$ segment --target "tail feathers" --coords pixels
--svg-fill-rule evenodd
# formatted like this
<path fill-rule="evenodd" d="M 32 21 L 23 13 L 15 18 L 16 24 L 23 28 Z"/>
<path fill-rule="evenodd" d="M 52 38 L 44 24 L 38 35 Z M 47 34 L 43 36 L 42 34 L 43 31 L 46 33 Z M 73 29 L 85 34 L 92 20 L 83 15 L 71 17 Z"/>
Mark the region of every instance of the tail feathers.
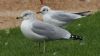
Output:
<path fill-rule="evenodd" d="M 87 16 L 91 15 L 90 12 L 92 11 L 86 11 L 82 12 L 73 13 L 76 14 L 83 16 Z"/>
<path fill-rule="evenodd" d="M 84 39 L 80 36 L 76 35 L 71 35 L 70 39 L 77 40 L 82 40 Z"/>

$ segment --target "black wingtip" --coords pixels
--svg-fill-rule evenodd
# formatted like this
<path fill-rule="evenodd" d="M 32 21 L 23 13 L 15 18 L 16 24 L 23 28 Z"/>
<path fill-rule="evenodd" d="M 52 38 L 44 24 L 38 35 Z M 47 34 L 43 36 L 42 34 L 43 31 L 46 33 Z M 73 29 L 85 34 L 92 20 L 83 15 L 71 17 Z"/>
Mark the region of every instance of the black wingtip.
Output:
<path fill-rule="evenodd" d="M 85 11 L 83 12 L 73 13 L 76 14 L 83 16 L 88 16 L 89 14 L 88 13 L 92 12 L 90 11 Z"/>
<path fill-rule="evenodd" d="M 83 40 L 83 37 L 77 35 L 73 35 L 72 33 L 71 38 L 71 39 L 76 40 Z"/>

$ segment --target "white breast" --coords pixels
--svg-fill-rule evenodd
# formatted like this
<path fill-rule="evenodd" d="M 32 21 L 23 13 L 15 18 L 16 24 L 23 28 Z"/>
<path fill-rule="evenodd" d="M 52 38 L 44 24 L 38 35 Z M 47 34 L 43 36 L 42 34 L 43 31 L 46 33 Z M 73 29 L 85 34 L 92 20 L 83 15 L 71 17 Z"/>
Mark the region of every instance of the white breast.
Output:
<path fill-rule="evenodd" d="M 31 22 L 28 20 L 24 20 L 21 25 L 21 30 L 24 35 L 28 38 L 33 39 L 44 39 L 45 37 L 38 34 L 32 31 L 32 23 L 33 23 L 35 22 Z"/>

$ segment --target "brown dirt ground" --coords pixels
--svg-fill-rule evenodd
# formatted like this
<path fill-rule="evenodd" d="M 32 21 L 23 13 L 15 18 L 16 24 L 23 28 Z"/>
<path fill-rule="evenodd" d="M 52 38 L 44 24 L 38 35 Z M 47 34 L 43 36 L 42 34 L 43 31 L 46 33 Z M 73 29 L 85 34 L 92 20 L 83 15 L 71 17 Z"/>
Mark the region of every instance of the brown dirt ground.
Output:
<path fill-rule="evenodd" d="M 35 1 L 29 0 L 8 0 L 10 1 L 6 0 L 0 0 L 0 29 L 11 28 L 16 27 L 20 25 L 20 21 L 16 20 L 16 17 L 23 11 L 28 9 L 31 10 L 38 11 L 40 8 L 40 1 L 38 0 L 33 0 Z M 54 9 L 56 9 L 68 11 L 81 11 L 92 10 L 93 11 L 100 10 L 100 0 L 45 0 L 45 4 L 49 6 Z M 39 18 L 41 18 L 41 16 L 39 15 L 36 16 Z"/>

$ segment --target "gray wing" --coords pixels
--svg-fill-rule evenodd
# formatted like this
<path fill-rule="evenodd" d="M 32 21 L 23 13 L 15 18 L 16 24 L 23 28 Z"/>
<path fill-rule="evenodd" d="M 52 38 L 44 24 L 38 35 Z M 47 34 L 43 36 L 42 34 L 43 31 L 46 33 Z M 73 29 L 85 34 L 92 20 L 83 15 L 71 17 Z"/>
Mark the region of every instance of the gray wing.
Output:
<path fill-rule="evenodd" d="M 68 22 L 73 20 L 74 19 L 70 16 L 65 14 L 66 13 L 62 13 L 56 12 L 58 13 L 54 13 L 51 17 L 54 19 L 56 19 L 62 21 L 66 21 L 64 22 L 68 21 Z"/>
<path fill-rule="evenodd" d="M 42 35 L 48 37 L 50 39 L 57 39 L 62 38 L 66 35 L 66 31 L 65 31 L 60 28 L 53 26 L 52 25 L 41 22 L 37 22 L 33 24 L 32 31 L 40 35 Z"/>
<path fill-rule="evenodd" d="M 56 12 L 58 13 L 53 13 L 51 17 L 54 19 L 61 20 L 59 21 L 69 22 L 75 19 L 72 18 L 75 18 L 70 15 L 64 14 L 66 13 L 62 13 Z"/>

